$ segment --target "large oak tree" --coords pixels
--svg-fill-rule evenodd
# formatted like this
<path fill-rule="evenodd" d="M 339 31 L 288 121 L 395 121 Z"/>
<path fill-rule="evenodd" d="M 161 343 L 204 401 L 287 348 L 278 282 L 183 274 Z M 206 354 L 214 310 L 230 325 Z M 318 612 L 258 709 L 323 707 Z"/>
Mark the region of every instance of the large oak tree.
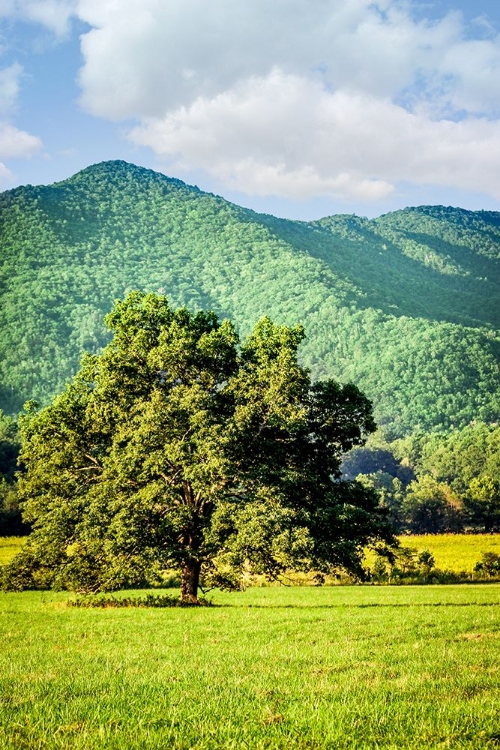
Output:
<path fill-rule="evenodd" d="M 302 328 L 276 325 L 264 317 L 241 346 L 231 321 L 221 321 L 211 312 L 190 313 L 187 309 L 172 309 L 164 296 L 134 292 L 117 304 L 105 321 L 115 335 L 100 355 L 86 356 L 74 381 L 49 406 L 39 411 L 32 405 L 22 420 L 22 464 L 25 470 L 19 483 L 25 518 L 34 528 L 25 547 L 5 573 L 9 587 L 52 586 L 91 591 L 110 590 L 140 583 L 157 571 L 175 567 L 181 571 L 181 598 L 196 601 L 201 576 L 219 585 L 236 586 L 245 568 L 275 578 L 290 568 L 329 572 L 340 567 L 359 573 L 363 546 L 393 541 L 376 494 L 354 482 L 341 481 L 341 457 L 374 429 L 370 401 L 353 385 L 330 381 L 311 383 L 308 371 L 299 365 L 296 352 L 304 334 Z"/>

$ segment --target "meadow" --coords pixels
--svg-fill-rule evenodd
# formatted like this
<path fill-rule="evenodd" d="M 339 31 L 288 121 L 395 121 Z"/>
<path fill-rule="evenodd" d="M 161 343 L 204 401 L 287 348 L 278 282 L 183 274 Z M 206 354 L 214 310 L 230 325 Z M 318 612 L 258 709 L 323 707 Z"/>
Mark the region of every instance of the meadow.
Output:
<path fill-rule="evenodd" d="M 420 552 L 424 550 L 430 551 L 434 557 L 436 568 L 456 572 L 464 571 L 468 573 L 472 572 L 476 563 L 481 560 L 483 553 L 489 552 L 500 554 L 500 534 L 442 534 L 438 535 L 410 535 L 399 537 L 401 546 L 415 548 Z"/>
<path fill-rule="evenodd" d="M 259 749 L 270 748 L 484 748 L 500 746 L 500 584 L 471 584 L 417 587 L 348 587 L 256 588 L 235 594 L 213 593 L 213 607 L 181 609 L 79 609 L 65 604 L 74 594 L 46 592 L 0 594 L 0 734 L 3 748 L 98 748 Z"/>

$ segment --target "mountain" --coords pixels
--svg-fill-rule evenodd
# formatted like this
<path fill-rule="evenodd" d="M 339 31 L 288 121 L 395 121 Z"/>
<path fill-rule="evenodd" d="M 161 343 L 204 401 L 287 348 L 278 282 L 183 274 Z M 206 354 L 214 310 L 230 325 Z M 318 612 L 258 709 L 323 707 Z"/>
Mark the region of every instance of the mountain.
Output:
<path fill-rule="evenodd" d="M 301 356 L 316 378 L 332 377 L 356 382 L 374 402 L 376 418 L 390 438 L 417 431 L 463 426 L 474 420 L 496 421 L 500 410 L 500 214 L 431 206 L 404 209 L 372 220 L 348 215 L 334 216 L 312 222 L 290 221 L 255 213 L 163 175 L 119 161 L 93 165 L 65 181 L 48 186 L 25 186 L 0 194 L 0 407 L 14 414 L 29 397 L 45 403 L 76 371 L 82 350 L 96 351 L 109 339 L 101 320 L 114 301 L 131 289 L 166 293 L 174 305 L 208 309 L 233 318 L 243 336 L 263 314 L 285 324 L 304 323 L 307 336 Z"/>

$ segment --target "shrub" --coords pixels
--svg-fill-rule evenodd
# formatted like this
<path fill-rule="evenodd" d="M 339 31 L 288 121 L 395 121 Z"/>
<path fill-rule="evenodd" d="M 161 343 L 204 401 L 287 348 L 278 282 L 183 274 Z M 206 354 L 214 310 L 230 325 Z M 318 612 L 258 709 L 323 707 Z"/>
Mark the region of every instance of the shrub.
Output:
<path fill-rule="evenodd" d="M 474 571 L 483 574 L 488 577 L 500 577 L 500 555 L 493 552 L 486 552 L 482 554 L 482 560 L 477 563 L 474 568 Z"/>

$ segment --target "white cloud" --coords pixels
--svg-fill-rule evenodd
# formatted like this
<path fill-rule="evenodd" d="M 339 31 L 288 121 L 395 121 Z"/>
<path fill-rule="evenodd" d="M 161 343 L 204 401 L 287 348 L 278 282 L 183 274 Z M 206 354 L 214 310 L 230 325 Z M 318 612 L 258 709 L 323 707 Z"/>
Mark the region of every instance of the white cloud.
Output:
<path fill-rule="evenodd" d="M 455 109 L 468 111 L 500 114 L 500 41 L 498 36 L 493 40 L 471 40 L 458 42 L 444 51 L 440 63 L 439 70 L 445 80 L 449 80 L 448 94 L 451 106 Z"/>
<path fill-rule="evenodd" d="M 146 145 L 171 161 L 170 169 L 181 173 L 204 169 L 228 187 L 260 195 L 272 194 L 299 198 L 326 195 L 372 202 L 387 197 L 400 181 L 465 188 L 500 197 L 500 86 L 500 36 L 477 23 L 466 28 L 462 15 L 454 11 L 434 21 L 415 14 L 417 0 L 167 0 L 0 0 L 0 15 L 8 13 L 45 25 L 59 36 L 67 33 L 73 13 L 91 29 L 80 37 L 83 62 L 79 75 L 82 108 L 94 115 L 117 121 L 136 121 L 128 136 L 137 144 Z M 4 100 L 9 101 L 9 81 L 5 79 Z"/>
<path fill-rule="evenodd" d="M 199 96 L 214 97 L 253 76 L 264 77 L 276 66 L 286 73 L 309 76 L 320 69 L 324 85 L 329 89 L 347 88 L 382 97 L 394 97 L 410 90 L 415 98 L 428 98 L 429 90 L 421 90 L 422 80 L 428 81 L 433 96 L 445 96 L 447 104 L 477 112 L 500 108 L 500 90 L 497 84 L 500 67 L 500 42 L 498 38 L 482 39 L 468 38 L 460 13 L 451 13 L 437 21 L 416 20 L 411 13 L 411 3 L 394 0 L 282 0 L 239 0 L 236 6 L 233 0 L 168 0 L 79 0 L 78 17 L 92 26 L 92 30 L 82 36 L 83 67 L 80 73 L 83 105 L 89 112 L 112 119 L 161 115 L 182 105 L 188 106 Z"/>
<path fill-rule="evenodd" d="M 16 158 L 29 158 L 41 150 L 42 144 L 39 138 L 19 129 L 7 122 L 0 122 L 0 160 Z"/>
<path fill-rule="evenodd" d="M 95 27 L 81 39 L 85 63 L 80 78 L 83 91 L 82 102 L 89 112 L 111 118 L 137 117 L 160 115 L 167 109 L 190 103 L 199 96 L 215 96 L 251 76 L 265 76 L 276 64 L 291 74 L 330 66 L 333 58 L 344 58 L 342 46 L 348 47 L 360 25 L 380 24 L 377 15 L 367 9 L 369 4 L 365 1 L 335 2 L 330 0 L 276 0 L 271 4 L 265 0 L 239 0 L 236 12 L 233 0 L 172 0 L 168 4 L 154 0 L 122 0 L 119 6 L 110 0 L 82 0 L 79 10 L 81 18 Z M 334 77 L 355 77 L 359 73 L 348 59 L 340 65 L 335 65 Z M 399 66 L 391 66 L 391 80 Z"/>
<path fill-rule="evenodd" d="M 12 19 L 20 19 L 40 24 L 52 32 L 59 37 L 64 37 L 69 33 L 71 17 L 76 13 L 78 0 L 0 0 L 0 17 L 8 17 Z"/>
<path fill-rule="evenodd" d="M 19 91 L 19 82 L 23 72 L 23 68 L 19 64 L 15 63 L 7 67 L 0 70 L 0 113 L 6 113 L 13 110 L 16 104 Z"/>
<path fill-rule="evenodd" d="M 288 169 L 284 163 L 273 164 L 244 158 L 231 163 L 220 161 L 215 170 L 206 169 L 229 187 L 250 195 L 266 196 L 275 195 L 300 200 L 318 196 L 327 196 L 339 199 L 353 199 L 366 203 L 387 198 L 394 190 L 393 185 L 381 180 L 366 179 L 357 173 L 341 172 L 333 176 L 320 175 L 315 168 L 309 165 L 293 170 Z"/>
<path fill-rule="evenodd" d="M 23 72 L 23 67 L 16 63 L 6 68 L 0 69 L 0 114 L 5 119 L 0 119 L 0 160 L 15 158 L 29 158 L 42 149 L 42 144 L 39 138 L 17 128 L 6 119 L 11 112 L 15 109 L 19 92 L 19 82 Z M 0 161 L 0 184 L 11 178 L 11 173 L 5 164 Z"/>
<path fill-rule="evenodd" d="M 341 102 L 334 112 L 328 112 L 328 108 L 339 95 L 326 93 L 322 86 L 297 76 L 286 76 L 276 68 L 266 79 L 252 79 L 244 85 L 209 100 L 200 98 L 189 108 L 182 108 L 163 119 L 155 118 L 133 130 L 130 136 L 135 143 L 150 146 L 161 155 L 175 158 L 174 171 L 185 172 L 200 167 L 232 188 L 256 195 L 280 195 L 295 198 L 304 198 L 316 195 L 350 196 L 364 200 L 374 200 L 388 196 L 393 187 L 383 180 L 366 178 L 363 164 L 353 163 L 353 149 L 349 146 L 351 123 L 345 119 Z"/>
<path fill-rule="evenodd" d="M 134 118 L 140 123 L 130 131 L 130 139 L 170 159 L 172 170 L 183 173 L 202 168 L 226 186 L 249 193 L 303 198 L 321 194 L 367 201 L 386 198 L 400 180 L 474 189 L 500 197 L 500 131 L 495 117 L 500 108 L 500 38 L 474 38 L 458 13 L 451 13 L 436 21 L 416 20 L 409 2 L 394 0 L 273 0 L 241 0 L 236 7 L 234 0 L 120 0 L 80 0 L 78 13 L 93 29 L 82 37 L 83 67 L 80 73 L 83 107 L 97 115 L 116 120 Z"/>
<path fill-rule="evenodd" d="M 152 147 L 159 154 L 174 160 L 173 171 L 184 172 L 202 168 L 231 188 L 249 193 L 303 198 L 321 194 L 370 201 L 387 198 L 396 183 L 401 181 L 458 187 L 490 193 L 500 200 L 500 123 L 474 118 L 459 122 L 429 119 L 425 114 L 411 113 L 388 100 L 350 91 L 327 92 L 320 82 L 274 70 L 266 79 L 256 79 L 212 99 L 200 98 L 188 108 L 184 107 L 162 118 L 153 118 L 133 130 L 130 136 L 135 143 Z"/>

